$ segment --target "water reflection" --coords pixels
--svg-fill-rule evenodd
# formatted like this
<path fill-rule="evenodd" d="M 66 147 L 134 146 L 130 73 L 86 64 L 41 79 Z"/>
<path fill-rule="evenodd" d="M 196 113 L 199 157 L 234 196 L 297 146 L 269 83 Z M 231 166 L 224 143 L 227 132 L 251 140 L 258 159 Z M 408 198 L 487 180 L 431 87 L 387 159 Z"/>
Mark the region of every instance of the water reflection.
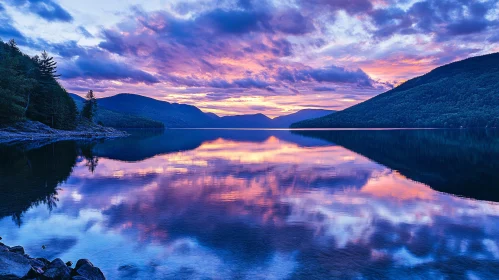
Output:
<path fill-rule="evenodd" d="M 411 179 L 428 185 L 436 190 L 478 199 L 499 201 L 499 130 L 453 130 L 373 131 L 300 131 L 295 133 L 325 140 L 339 145 L 369 158 L 403 174 Z"/>
<path fill-rule="evenodd" d="M 17 226 L 7 217 L 0 221 L 0 231 L 6 242 L 26 245 L 29 254 L 75 260 L 84 255 L 103 268 L 110 279 L 207 279 L 320 279 L 336 277 L 347 279 L 453 278 L 497 278 L 499 274 L 499 205 L 491 202 L 467 199 L 434 191 L 428 178 L 440 178 L 434 182 L 455 182 L 460 180 L 449 178 L 448 165 L 440 167 L 434 160 L 454 163 L 456 170 L 466 165 L 488 178 L 491 189 L 499 182 L 490 172 L 497 159 L 481 157 L 497 150 L 495 135 L 456 136 L 450 132 L 396 132 L 392 134 L 367 132 L 350 134 L 323 132 L 303 136 L 284 131 L 168 131 L 160 135 L 137 135 L 132 138 L 89 144 L 63 143 L 74 161 L 58 159 L 65 153 L 49 153 L 51 146 L 10 156 L 11 162 L 22 156 L 35 154 L 46 161 L 44 177 L 54 176 L 55 170 L 46 168 L 65 162 L 69 168 L 66 176 L 61 176 L 51 188 L 59 202 L 52 210 L 37 204 L 27 211 L 34 198 L 16 195 L 17 204 L 24 205 L 23 225 Z M 1 186 L 23 185 L 25 178 L 19 175 Z M 469 179 L 458 185 L 458 194 L 473 179 L 473 175 L 455 174 Z M 18 169 L 2 172 L 2 179 Z M 47 244 L 48 250 L 41 250 L 39 244 Z M 396 155 L 386 152 L 390 146 Z M 27 182 L 35 186 L 41 182 Z"/>
<path fill-rule="evenodd" d="M 22 220 L 22 215 L 33 205 L 46 204 L 50 211 L 56 206 L 57 200 L 58 185 L 66 180 L 70 175 L 76 163 L 77 155 L 77 151 L 76 144 L 72 142 L 59 142 L 35 149 L 30 149 L 20 146 L 0 146 L 0 152 L 1 156 L 0 165 L 0 217 L 7 216 L 11 216 L 15 223 L 20 225 Z"/>

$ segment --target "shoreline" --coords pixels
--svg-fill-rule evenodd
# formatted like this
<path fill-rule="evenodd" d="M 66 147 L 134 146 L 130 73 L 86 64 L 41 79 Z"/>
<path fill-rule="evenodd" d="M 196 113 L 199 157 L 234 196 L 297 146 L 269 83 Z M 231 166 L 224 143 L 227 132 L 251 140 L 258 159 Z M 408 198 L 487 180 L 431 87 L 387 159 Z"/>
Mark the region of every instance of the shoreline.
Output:
<path fill-rule="evenodd" d="M 79 259 L 72 269 L 73 264 L 71 261 L 65 262 L 59 258 L 50 261 L 44 258 L 33 258 L 26 254 L 23 247 L 19 246 L 10 247 L 0 242 L 0 279 L 45 279 L 49 280 L 62 279 L 89 279 L 106 280 L 105 276 L 99 268 L 94 266 L 88 259 Z"/>
<path fill-rule="evenodd" d="M 69 131 L 54 129 L 41 123 L 32 121 L 24 121 L 8 127 L 0 128 L 0 144 L 10 144 L 38 142 L 46 142 L 48 143 L 67 140 L 85 140 L 104 139 L 126 137 L 130 135 L 129 133 L 112 128 L 86 123 L 81 123 L 73 130 Z"/>

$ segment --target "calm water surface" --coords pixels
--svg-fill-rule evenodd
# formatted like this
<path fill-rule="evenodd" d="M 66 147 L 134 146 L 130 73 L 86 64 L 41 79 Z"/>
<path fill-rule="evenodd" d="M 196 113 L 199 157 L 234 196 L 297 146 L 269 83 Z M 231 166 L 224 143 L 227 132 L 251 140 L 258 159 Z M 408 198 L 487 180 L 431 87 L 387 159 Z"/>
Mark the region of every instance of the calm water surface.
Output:
<path fill-rule="evenodd" d="M 75 261 L 84 256 L 103 269 L 108 279 L 439 279 L 499 279 L 499 205 L 493 201 L 499 201 L 499 133 L 495 131 L 440 130 L 436 131 L 283 131 L 169 130 L 162 133 L 141 133 L 128 138 L 95 143 L 61 142 L 34 149 L 24 146 L 0 146 L 0 234 L 7 245 L 23 245 L 29 255 Z"/>

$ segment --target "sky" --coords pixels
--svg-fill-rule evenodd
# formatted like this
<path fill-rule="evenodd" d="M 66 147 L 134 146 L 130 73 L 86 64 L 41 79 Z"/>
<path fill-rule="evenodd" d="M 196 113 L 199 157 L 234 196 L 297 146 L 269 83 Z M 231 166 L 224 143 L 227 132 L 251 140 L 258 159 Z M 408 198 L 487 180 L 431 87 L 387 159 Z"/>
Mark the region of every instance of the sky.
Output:
<path fill-rule="evenodd" d="M 7 41 L 13 37 L 25 54 L 34 55 L 46 50 L 57 59 L 62 85 L 70 92 L 82 95 L 92 88 L 99 98 L 121 93 L 135 93 L 166 101 L 195 105 L 205 111 L 225 115 L 260 113 L 273 117 L 307 108 L 341 110 L 368 99 L 416 76 L 421 75 L 438 66 L 465 58 L 499 51 L 499 1 L 495 0 L 201 0 L 150 0 L 146 1 L 134 0 L 1 0 L 0 5 L 0 39 Z"/>

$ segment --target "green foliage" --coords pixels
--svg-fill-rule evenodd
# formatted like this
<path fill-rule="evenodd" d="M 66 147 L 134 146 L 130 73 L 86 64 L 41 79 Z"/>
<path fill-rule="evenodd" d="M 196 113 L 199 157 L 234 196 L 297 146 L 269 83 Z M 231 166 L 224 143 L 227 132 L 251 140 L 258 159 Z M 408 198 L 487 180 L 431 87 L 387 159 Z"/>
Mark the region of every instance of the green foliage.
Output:
<path fill-rule="evenodd" d="M 74 129 L 76 125 L 77 111 L 75 103 L 62 86 L 57 82 L 56 63 L 46 52 L 42 53 L 41 58 L 37 56 L 31 58 L 20 51 L 13 39 L 7 43 L 0 42 L 0 125 L 7 125 L 19 121 L 27 119 L 38 121 L 58 129 Z"/>
<path fill-rule="evenodd" d="M 156 129 L 164 129 L 164 124 L 160 122 L 137 116 L 128 114 L 125 114 L 108 110 L 101 108 L 100 107 L 97 113 L 95 119 L 99 122 L 104 126 L 112 127 L 117 128 L 133 128 Z"/>
<path fill-rule="evenodd" d="M 86 96 L 86 100 L 84 101 L 84 105 L 82 111 L 82 116 L 92 122 L 97 111 L 97 101 L 94 94 L 92 90 L 89 90 L 89 91 Z"/>
<path fill-rule="evenodd" d="M 499 127 L 499 53 L 472 58 L 440 67 L 420 77 L 412 79 L 389 91 L 364 102 L 341 111 L 324 117 L 295 123 L 291 126 L 297 128 L 304 127 L 338 127 L 342 128 L 377 127 L 383 128 L 390 127 L 422 127 L 445 128 L 476 127 Z"/>
<path fill-rule="evenodd" d="M 99 104 L 98 109 L 94 117 L 94 121 L 98 123 L 99 125 L 116 128 L 123 129 L 123 128 L 128 129 L 140 128 L 147 129 L 164 129 L 164 124 L 161 122 L 138 116 L 114 111 L 107 109 Z M 74 100 L 78 108 L 78 109 L 82 110 L 84 105 L 85 100 L 79 96 L 74 94 L 69 94 Z"/>

